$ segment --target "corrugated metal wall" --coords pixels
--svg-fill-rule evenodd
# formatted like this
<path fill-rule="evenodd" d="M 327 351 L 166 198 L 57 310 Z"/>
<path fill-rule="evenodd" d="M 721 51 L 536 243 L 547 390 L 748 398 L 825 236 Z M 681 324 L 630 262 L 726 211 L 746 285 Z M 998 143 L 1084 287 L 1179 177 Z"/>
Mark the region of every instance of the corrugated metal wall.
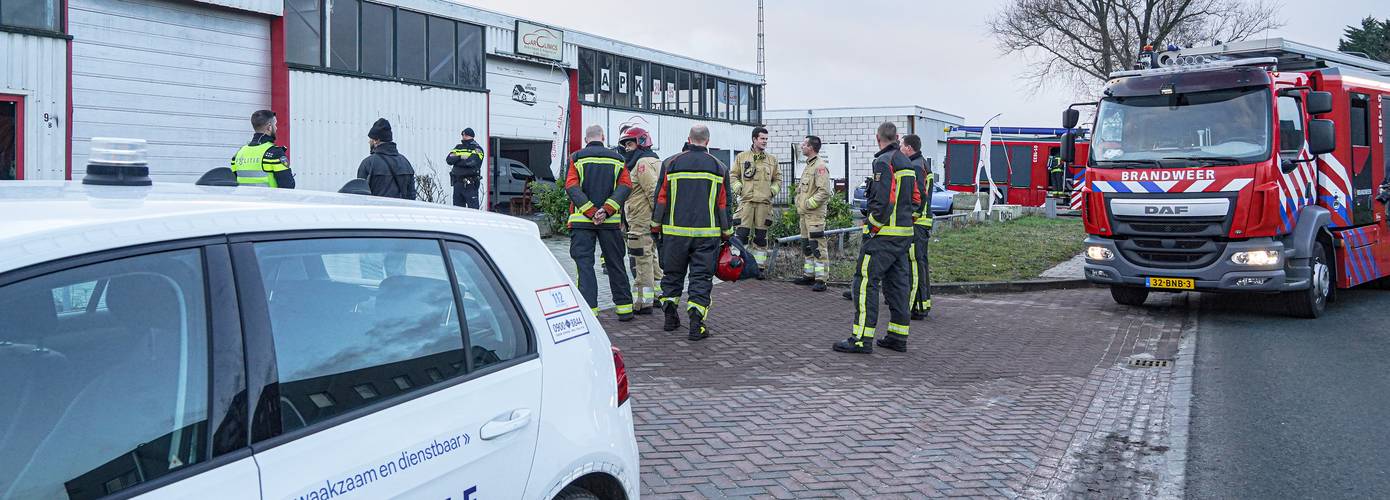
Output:
<path fill-rule="evenodd" d="M 158 181 L 190 182 L 211 168 L 226 165 L 233 154 L 251 135 L 249 117 L 254 111 L 270 107 L 269 18 L 191 3 L 181 3 L 158 0 L 70 0 L 70 31 L 73 37 L 73 146 L 74 178 L 80 178 L 92 137 L 111 136 L 147 139 L 152 175 Z"/>
<path fill-rule="evenodd" d="M 480 139 L 487 136 L 487 94 L 443 88 L 429 88 L 384 81 L 292 70 L 290 74 L 290 110 L 293 134 L 289 152 L 298 188 L 334 191 L 356 176 L 357 167 L 369 151 L 367 133 L 375 119 L 383 117 L 392 123 L 394 138 L 401 152 L 410 160 L 418 175 L 435 174 L 447 184 L 448 165 L 443 161 L 457 141 L 462 128 L 472 126 Z"/>
<path fill-rule="evenodd" d="M 283 13 L 284 0 L 196 0 L 199 2 L 242 10 L 272 15 L 279 16 Z"/>
<path fill-rule="evenodd" d="M 61 39 L 4 32 L 0 32 L 0 93 L 20 95 L 24 97 L 25 179 L 64 180 L 66 164 L 66 42 Z"/>
<path fill-rule="evenodd" d="M 710 127 L 711 137 L 710 144 L 711 148 L 739 151 L 745 150 L 750 146 L 752 126 L 713 121 L 703 121 L 687 118 L 643 113 L 634 111 L 591 106 L 583 106 L 584 127 L 595 124 L 605 127 L 610 143 L 617 143 L 617 132 L 625 124 L 633 124 L 647 129 L 656 144 L 655 151 L 664 158 L 679 153 L 687 138 L 691 127 L 697 123 L 702 123 Z"/>

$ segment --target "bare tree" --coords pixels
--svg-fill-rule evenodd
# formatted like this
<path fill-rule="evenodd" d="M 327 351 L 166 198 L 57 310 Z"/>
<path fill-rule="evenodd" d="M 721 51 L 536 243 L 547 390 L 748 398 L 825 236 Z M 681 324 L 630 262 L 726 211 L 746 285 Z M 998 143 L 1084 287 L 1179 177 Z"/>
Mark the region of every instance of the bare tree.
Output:
<path fill-rule="evenodd" d="M 1151 45 L 1160 50 L 1169 45 L 1205 44 L 1243 40 L 1281 26 L 1282 22 L 1275 17 L 1280 6 L 1267 0 L 1013 0 L 988 23 L 1002 51 L 1022 53 L 1031 60 L 1031 67 L 1021 77 L 1039 87 L 1058 83 L 1071 84 L 1084 91 L 1094 90 L 1112 72 L 1130 68 L 1144 45 Z"/>
<path fill-rule="evenodd" d="M 417 190 L 418 199 L 425 202 L 445 204 L 448 203 L 448 190 L 439 179 L 438 172 L 434 165 L 433 161 L 427 158 L 425 161 L 425 167 L 429 170 L 428 174 L 417 171 L 415 178 Z"/>

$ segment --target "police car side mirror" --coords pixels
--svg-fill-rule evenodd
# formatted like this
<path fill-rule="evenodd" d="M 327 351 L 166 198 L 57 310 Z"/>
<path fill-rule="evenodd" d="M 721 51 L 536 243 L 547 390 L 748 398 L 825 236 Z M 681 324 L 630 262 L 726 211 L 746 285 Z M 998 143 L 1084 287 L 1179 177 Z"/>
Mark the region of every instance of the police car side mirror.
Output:
<path fill-rule="evenodd" d="M 1309 121 L 1307 129 L 1308 131 L 1308 148 L 1311 155 L 1318 155 L 1332 153 L 1335 149 L 1336 141 L 1334 121 L 1326 119 L 1315 119 Z"/>
<path fill-rule="evenodd" d="M 366 195 L 370 197 L 371 193 L 367 180 L 358 178 L 349 181 L 338 191 L 339 193 L 348 194 Z"/>
<path fill-rule="evenodd" d="M 1314 91 L 1307 93 L 1305 100 L 1305 107 L 1308 114 L 1315 115 L 1328 113 L 1333 110 L 1332 93 L 1323 91 Z"/>
<path fill-rule="evenodd" d="M 202 186 L 236 187 L 238 183 L 235 173 L 228 167 L 216 167 L 203 174 L 194 184 Z"/>

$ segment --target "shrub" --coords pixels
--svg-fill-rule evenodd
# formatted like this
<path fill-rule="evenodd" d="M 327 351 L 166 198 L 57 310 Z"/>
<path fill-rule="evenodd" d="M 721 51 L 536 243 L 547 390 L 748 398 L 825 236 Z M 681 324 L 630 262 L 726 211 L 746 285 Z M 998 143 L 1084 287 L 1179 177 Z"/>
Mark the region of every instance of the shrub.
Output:
<path fill-rule="evenodd" d="M 537 207 L 544 216 L 546 222 L 552 233 L 564 235 L 568 234 L 567 222 L 570 209 L 570 200 L 564 189 L 553 183 L 531 182 L 530 187 Z"/>
<path fill-rule="evenodd" d="M 829 200 L 826 218 L 826 230 L 850 227 L 854 225 L 852 210 L 849 204 L 840 196 L 833 194 Z M 769 230 L 770 236 L 774 238 L 780 238 L 800 234 L 799 215 L 794 207 L 787 207 L 781 210 L 780 216 Z M 791 200 L 795 200 L 797 186 L 793 185 L 789 194 Z"/>

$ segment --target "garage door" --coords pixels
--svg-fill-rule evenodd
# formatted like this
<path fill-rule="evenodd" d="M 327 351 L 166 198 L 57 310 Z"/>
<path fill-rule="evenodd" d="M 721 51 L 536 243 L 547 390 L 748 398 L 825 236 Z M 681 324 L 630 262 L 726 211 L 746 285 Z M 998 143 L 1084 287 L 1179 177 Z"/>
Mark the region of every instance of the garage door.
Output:
<path fill-rule="evenodd" d="M 188 182 L 214 166 L 225 166 L 238 147 L 250 139 L 250 113 L 270 106 L 269 18 L 225 9 L 201 7 L 196 4 L 153 0 L 70 0 L 70 33 L 73 38 L 73 152 L 74 178 L 80 178 L 92 138 L 108 136 L 142 138 L 149 142 L 149 159 L 154 180 Z"/>

